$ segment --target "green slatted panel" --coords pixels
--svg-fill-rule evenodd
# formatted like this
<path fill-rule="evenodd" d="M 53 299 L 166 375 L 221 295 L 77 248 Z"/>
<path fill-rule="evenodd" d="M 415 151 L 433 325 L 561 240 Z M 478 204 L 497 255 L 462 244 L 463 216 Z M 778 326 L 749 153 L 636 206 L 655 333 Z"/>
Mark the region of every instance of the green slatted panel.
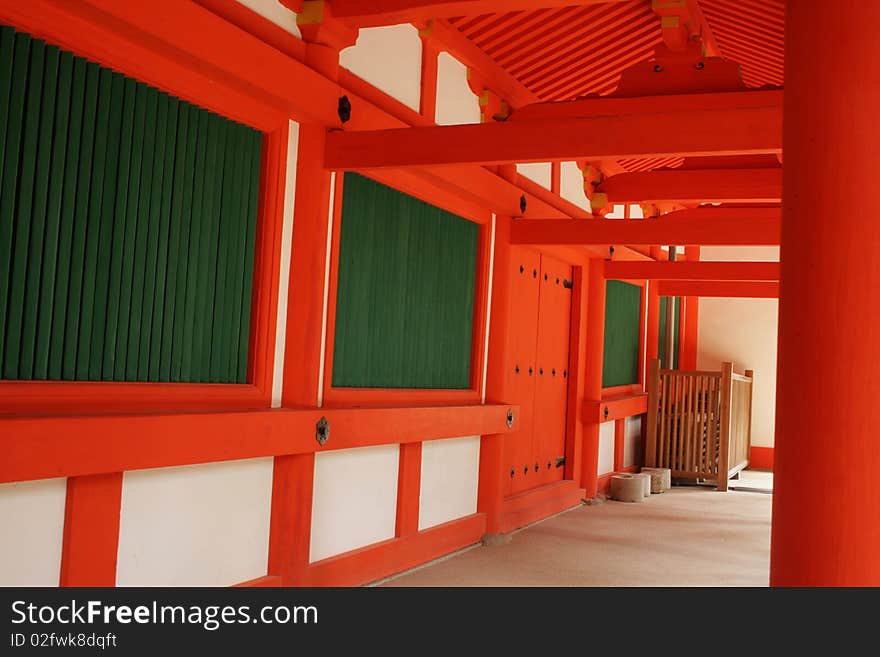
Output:
<path fill-rule="evenodd" d="M 356 174 L 346 174 L 344 180 L 332 383 L 338 387 L 467 389 L 470 384 L 470 373 L 478 233 L 477 225 Z"/>
<path fill-rule="evenodd" d="M 669 369 L 669 365 L 666 361 L 666 310 L 668 297 L 660 297 L 660 308 L 658 338 L 659 342 L 658 349 L 658 357 L 661 361 L 662 367 Z M 681 297 L 674 297 L 674 326 L 675 334 L 672 369 L 677 369 L 679 366 L 679 349 L 681 306 Z"/>
<path fill-rule="evenodd" d="M 255 242 L 262 134 L 5 26 L 0 26 L 0 376 L 8 380 L 168 381 L 242 383 L 247 379 Z"/>
<path fill-rule="evenodd" d="M 606 296 L 603 363 L 603 387 L 609 387 L 639 383 L 639 352 L 641 297 L 641 287 L 620 281 L 609 280 L 606 284 Z"/>

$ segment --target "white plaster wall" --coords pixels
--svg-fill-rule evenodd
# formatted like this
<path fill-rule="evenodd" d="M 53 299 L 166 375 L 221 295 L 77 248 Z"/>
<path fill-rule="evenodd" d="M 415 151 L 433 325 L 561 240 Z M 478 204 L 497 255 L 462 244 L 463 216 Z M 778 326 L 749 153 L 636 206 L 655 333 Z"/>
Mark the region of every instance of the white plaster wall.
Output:
<path fill-rule="evenodd" d="M 276 0 L 236 0 L 241 4 L 280 27 L 286 31 L 300 38 L 301 34 L 297 25 L 297 17 L 296 13 L 285 7 Z"/>
<path fill-rule="evenodd" d="M 267 565 L 273 467 L 273 458 L 247 460 L 126 472 L 123 481 L 117 575 L 117 584 L 121 586 L 226 586 L 266 575 Z"/>
<path fill-rule="evenodd" d="M 317 454 L 316 459 L 312 514 L 310 558 L 312 562 L 391 538 L 395 535 L 399 457 L 399 444 L 364 448 L 331 451 Z"/>
<path fill-rule="evenodd" d="M 422 45 L 416 27 L 405 24 L 392 26 L 360 29 L 356 44 L 340 52 L 340 65 L 416 111 L 419 111 L 421 82 L 421 57 Z"/>
<path fill-rule="evenodd" d="M 66 478 L 4 484 L 0 485 L 0 586 L 57 586 L 59 581 L 66 497 Z"/>
<path fill-rule="evenodd" d="M 516 166 L 517 173 L 535 182 L 549 190 L 551 188 L 552 168 L 550 163 L 518 163 Z"/>
<path fill-rule="evenodd" d="M 641 436 L 643 416 L 634 416 L 626 418 L 625 423 L 625 430 L 624 434 L 625 438 L 623 467 L 626 468 L 638 464 L 642 441 Z"/>
<path fill-rule="evenodd" d="M 600 423 L 599 449 L 598 468 L 598 474 L 603 475 L 613 471 L 614 467 L 615 435 L 615 421 Z"/>
<path fill-rule="evenodd" d="M 755 374 L 752 421 L 752 445 L 770 447 L 774 445 L 775 426 L 776 374 L 778 318 L 778 299 L 702 298 L 699 306 L 698 369 L 718 370 L 723 361 L 732 361 L 735 371 L 742 373 L 746 369 L 753 369 Z M 701 261 L 779 261 L 779 247 L 702 247 Z"/>
<path fill-rule="evenodd" d="M 422 448 L 421 481 L 419 504 L 419 530 L 424 529 L 465 516 L 476 513 L 479 471 L 480 443 L 479 435 L 461 438 L 429 441 L 424 442 Z"/>
<path fill-rule="evenodd" d="M 560 194 L 563 198 L 576 205 L 586 210 L 590 210 L 590 204 L 584 192 L 584 184 L 583 173 L 575 162 L 562 162 L 560 168 Z"/>
<path fill-rule="evenodd" d="M 441 52 L 438 59 L 436 108 L 435 113 L 435 122 L 439 125 L 472 124 L 481 123 L 480 110 L 478 97 L 473 93 L 467 81 L 467 67 L 446 52 Z"/>

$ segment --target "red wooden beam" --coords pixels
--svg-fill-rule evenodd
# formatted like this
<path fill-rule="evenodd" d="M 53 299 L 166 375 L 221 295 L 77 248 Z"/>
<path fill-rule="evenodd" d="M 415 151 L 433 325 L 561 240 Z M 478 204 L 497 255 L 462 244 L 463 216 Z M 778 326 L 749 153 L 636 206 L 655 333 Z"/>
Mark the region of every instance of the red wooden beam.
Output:
<path fill-rule="evenodd" d="M 403 408 L 308 409 L 278 409 L 236 412 L 82 416 L 10 416 L 0 418 L 0 483 L 67 476 L 72 476 L 283 455 L 306 454 L 321 451 L 474 435 L 508 433 L 507 414 L 512 409 L 515 429 L 520 410 L 515 405 L 471 405 Z M 316 441 L 316 424 L 323 415 L 330 421 L 330 438 L 323 447 Z"/>
<path fill-rule="evenodd" d="M 782 94 L 776 91 L 751 91 L 692 95 L 602 99 L 546 105 L 525 114 L 536 117 L 488 124 L 424 127 L 354 132 L 335 131 L 328 134 L 324 165 L 332 170 L 463 164 L 488 164 L 614 158 L 775 153 L 781 149 L 782 131 Z"/>
<path fill-rule="evenodd" d="M 470 16 L 573 6 L 582 6 L 607 2 L 610 0 L 331 0 L 332 11 L 334 16 L 350 24 L 360 27 L 391 25 L 443 17 Z"/>
<path fill-rule="evenodd" d="M 660 295 L 665 296 L 688 297 L 726 297 L 749 298 L 779 298 L 779 283 L 770 281 L 659 281 L 658 286 Z"/>
<path fill-rule="evenodd" d="M 681 281 L 779 281 L 780 265 L 776 262 L 713 262 L 687 261 L 675 262 L 663 261 L 653 262 L 631 261 L 614 261 L 605 263 L 605 277 L 609 279 L 628 280 L 639 280 L 643 279 Z"/>
<path fill-rule="evenodd" d="M 673 212 L 656 219 L 626 220 L 603 219 L 581 220 L 520 220 L 514 222 L 511 231 L 511 243 L 538 245 L 598 245 L 620 244 L 633 245 L 681 244 L 698 245 L 778 245 L 780 241 L 780 208 L 698 208 Z"/>
<path fill-rule="evenodd" d="M 782 167 L 750 169 L 676 169 L 626 173 L 615 175 L 605 179 L 596 190 L 607 194 L 608 203 L 637 203 L 663 201 L 675 201 L 683 203 L 722 202 L 778 203 L 781 199 L 782 189 Z"/>

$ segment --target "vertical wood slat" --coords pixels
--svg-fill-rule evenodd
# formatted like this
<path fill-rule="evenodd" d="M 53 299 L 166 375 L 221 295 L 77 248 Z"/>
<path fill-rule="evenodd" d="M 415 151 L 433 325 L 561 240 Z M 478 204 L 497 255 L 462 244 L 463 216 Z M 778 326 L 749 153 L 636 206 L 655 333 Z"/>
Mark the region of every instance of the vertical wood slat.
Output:
<path fill-rule="evenodd" d="M 720 398 L 720 415 L 721 429 L 719 451 L 717 482 L 718 490 L 726 491 L 728 487 L 728 479 L 731 421 L 731 400 L 732 390 L 731 385 L 732 363 L 726 361 L 722 366 L 722 372 Z"/>
<path fill-rule="evenodd" d="M 217 382 L 245 382 L 247 374 L 253 271 L 256 225 L 263 134 L 218 116 L 6 26 L 0 25 L 0 378 L 14 380 L 204 381 L 196 364 L 185 374 L 183 364 L 204 341 L 196 338 L 195 324 L 209 337 L 202 358 L 219 362 L 217 371 L 206 371 Z M 224 124 L 238 146 L 236 153 L 222 155 L 233 166 L 225 182 L 228 206 L 215 202 L 211 216 L 200 202 L 205 193 L 195 187 L 194 173 L 205 174 L 204 130 L 191 132 L 185 142 L 181 123 L 188 115 L 193 126 Z M 205 300 L 197 296 L 219 272 L 219 266 L 203 275 L 201 255 L 223 248 L 232 255 L 222 274 L 230 281 Z M 221 215 L 227 220 L 215 243 L 201 250 L 203 222 Z M 224 309 L 220 328 L 195 316 L 195 307 L 211 308 L 217 305 L 216 293 L 236 296 L 218 301 Z M 211 354 L 217 334 L 219 358 Z M 220 188 L 215 199 L 225 198 Z"/>

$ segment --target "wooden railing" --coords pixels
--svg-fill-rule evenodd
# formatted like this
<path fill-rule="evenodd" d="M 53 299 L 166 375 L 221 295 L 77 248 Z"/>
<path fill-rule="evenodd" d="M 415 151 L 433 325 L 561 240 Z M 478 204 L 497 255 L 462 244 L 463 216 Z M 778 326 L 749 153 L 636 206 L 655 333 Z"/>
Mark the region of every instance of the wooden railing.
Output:
<path fill-rule="evenodd" d="M 734 374 L 731 363 L 723 363 L 721 372 L 698 371 L 660 370 L 659 360 L 652 360 L 649 373 L 647 433 L 645 461 L 647 466 L 671 468 L 673 478 L 715 481 L 719 490 L 726 490 L 729 478 L 748 465 L 751 430 L 752 372 L 747 370 L 745 376 Z"/>

